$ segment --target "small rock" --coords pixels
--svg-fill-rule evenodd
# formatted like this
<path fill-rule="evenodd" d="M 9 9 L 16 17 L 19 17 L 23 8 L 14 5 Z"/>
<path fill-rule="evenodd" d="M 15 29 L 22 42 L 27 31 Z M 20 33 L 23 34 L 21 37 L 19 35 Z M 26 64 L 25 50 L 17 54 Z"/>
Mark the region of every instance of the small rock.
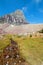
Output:
<path fill-rule="evenodd" d="M 19 60 L 19 63 L 21 63 L 21 60 Z"/>
<path fill-rule="evenodd" d="M 8 56 L 7 54 L 6 59 L 9 58 L 9 54 Z"/>
<path fill-rule="evenodd" d="M 17 56 L 18 59 L 19 57 L 19 55 L 15 55 Z"/>
<path fill-rule="evenodd" d="M 14 65 L 16 65 L 16 62 L 14 62 Z"/>

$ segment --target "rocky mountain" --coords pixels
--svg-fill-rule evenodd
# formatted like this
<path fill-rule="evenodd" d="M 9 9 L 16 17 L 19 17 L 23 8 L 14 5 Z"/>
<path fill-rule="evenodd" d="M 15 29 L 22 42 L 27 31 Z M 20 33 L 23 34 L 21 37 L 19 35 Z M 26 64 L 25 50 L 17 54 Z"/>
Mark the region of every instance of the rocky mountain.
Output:
<path fill-rule="evenodd" d="M 28 24 L 22 11 L 20 10 L 15 11 L 14 13 L 8 14 L 2 17 L 0 17 L 0 23 L 4 23 L 17 24 Z"/>

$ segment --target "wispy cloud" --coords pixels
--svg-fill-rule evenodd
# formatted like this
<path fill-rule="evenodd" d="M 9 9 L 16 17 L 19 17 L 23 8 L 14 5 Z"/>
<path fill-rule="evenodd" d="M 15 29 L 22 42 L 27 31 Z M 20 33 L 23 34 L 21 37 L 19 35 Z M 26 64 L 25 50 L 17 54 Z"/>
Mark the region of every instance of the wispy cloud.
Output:
<path fill-rule="evenodd" d="M 26 11 L 27 9 L 27 7 L 25 6 L 21 8 L 23 9 L 21 10 Z"/>
<path fill-rule="evenodd" d="M 41 0 L 34 0 L 35 3 L 39 4 L 39 3 L 43 1 Z"/>
<path fill-rule="evenodd" d="M 43 13 L 43 9 L 39 9 L 39 12 L 42 13 Z"/>

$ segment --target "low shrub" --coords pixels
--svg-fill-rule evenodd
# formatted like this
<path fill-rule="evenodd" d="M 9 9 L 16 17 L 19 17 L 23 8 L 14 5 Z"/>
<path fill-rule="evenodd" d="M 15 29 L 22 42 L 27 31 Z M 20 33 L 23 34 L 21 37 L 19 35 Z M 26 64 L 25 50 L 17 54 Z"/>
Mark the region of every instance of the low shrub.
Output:
<path fill-rule="evenodd" d="M 32 34 L 30 34 L 30 37 L 32 37 Z"/>

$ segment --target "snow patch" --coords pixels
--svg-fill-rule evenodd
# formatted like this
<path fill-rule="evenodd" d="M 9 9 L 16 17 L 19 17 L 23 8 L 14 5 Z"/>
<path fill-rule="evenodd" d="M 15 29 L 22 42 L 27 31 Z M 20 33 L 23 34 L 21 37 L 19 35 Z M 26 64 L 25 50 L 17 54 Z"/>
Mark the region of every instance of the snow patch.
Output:
<path fill-rule="evenodd" d="M 15 26 L 11 24 L 11 27 L 13 27 Z"/>

